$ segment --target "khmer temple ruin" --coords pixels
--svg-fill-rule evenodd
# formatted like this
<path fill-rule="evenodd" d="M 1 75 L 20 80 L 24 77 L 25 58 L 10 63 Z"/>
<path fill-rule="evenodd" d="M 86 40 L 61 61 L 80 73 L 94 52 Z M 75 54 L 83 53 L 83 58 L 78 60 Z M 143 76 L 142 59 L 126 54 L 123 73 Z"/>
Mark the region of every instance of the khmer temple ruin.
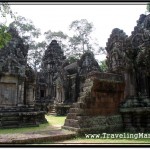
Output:
<path fill-rule="evenodd" d="M 1 49 L 0 50 L 0 128 L 9 127 L 17 127 L 35 125 L 46 122 L 44 114 L 66 115 L 65 125 L 61 128 L 75 131 L 79 133 L 86 133 L 115 132 L 125 131 L 130 132 L 148 132 L 150 124 L 150 54 L 150 15 L 146 15 L 142 14 L 137 22 L 137 24 L 129 37 L 124 31 L 118 28 L 113 29 L 106 45 L 107 56 L 106 57 L 106 61 L 108 68 L 107 72 L 103 72 L 91 51 L 86 51 L 78 60 L 73 63 L 69 63 L 69 62 L 60 46 L 56 40 L 51 41 L 44 53 L 41 64 L 41 69 L 37 74 L 37 78 L 35 78 L 35 72 L 27 63 L 28 47 L 19 36 L 16 30 L 12 28 L 9 29 L 12 38 L 8 45 Z M 4 59 L 7 55 L 8 59 Z"/>
<path fill-rule="evenodd" d="M 69 111 L 63 128 L 67 129 L 74 130 L 80 133 L 88 133 L 92 132 L 97 133 L 104 132 L 115 132 L 119 131 L 138 132 L 148 132 L 150 123 L 150 76 L 149 65 L 150 59 L 150 52 L 149 48 L 150 44 L 150 15 L 146 15 L 142 14 L 137 22 L 137 26 L 133 29 L 135 30 L 131 33 L 131 36 L 127 36 L 124 31 L 117 28 L 113 29 L 109 39 L 106 45 L 107 57 L 107 62 L 108 70 L 106 73 L 94 72 L 90 72 L 84 83 L 84 85 L 77 102 L 73 104 Z"/>
<path fill-rule="evenodd" d="M 45 113 L 44 111 L 39 111 L 34 107 L 35 93 L 35 81 L 34 72 L 31 67 L 28 66 L 27 61 L 28 45 L 24 45 L 22 40 L 19 36 L 16 30 L 12 28 L 10 28 L 8 32 L 10 33 L 12 38 L 8 45 L 1 49 L 0 52 L 0 128 L 14 127 L 31 126 L 36 126 L 42 123 L 46 122 L 45 115 L 44 117 Z"/>

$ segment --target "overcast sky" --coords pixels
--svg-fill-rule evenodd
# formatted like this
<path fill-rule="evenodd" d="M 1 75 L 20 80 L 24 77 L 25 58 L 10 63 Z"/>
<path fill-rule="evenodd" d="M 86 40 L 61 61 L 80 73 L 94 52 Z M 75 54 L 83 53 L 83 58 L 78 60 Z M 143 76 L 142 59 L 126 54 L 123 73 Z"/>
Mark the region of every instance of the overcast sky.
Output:
<path fill-rule="evenodd" d="M 105 47 L 106 45 L 107 40 L 109 37 L 113 28 L 118 28 L 123 29 L 126 34 L 130 35 L 133 30 L 140 15 L 141 14 L 146 12 L 146 5 L 140 4 L 142 5 L 130 5 L 132 4 L 124 5 L 104 5 L 100 4 L 94 5 L 51 5 L 45 4 L 47 5 L 11 5 L 12 10 L 16 12 L 20 15 L 32 20 L 36 27 L 41 29 L 42 33 L 43 33 L 49 30 L 56 31 L 62 31 L 65 33 L 69 34 L 69 26 L 71 22 L 75 20 L 86 19 L 94 24 L 95 30 L 93 33 L 93 37 L 97 38 L 99 42 L 100 46 Z"/>

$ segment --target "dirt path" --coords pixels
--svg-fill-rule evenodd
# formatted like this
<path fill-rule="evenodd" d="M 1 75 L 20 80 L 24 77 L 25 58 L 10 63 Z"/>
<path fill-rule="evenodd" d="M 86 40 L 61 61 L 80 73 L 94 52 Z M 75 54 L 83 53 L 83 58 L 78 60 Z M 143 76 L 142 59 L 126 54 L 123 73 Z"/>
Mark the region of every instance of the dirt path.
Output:
<path fill-rule="evenodd" d="M 52 141 L 52 142 L 56 141 L 69 139 L 75 137 L 75 132 L 74 132 L 63 130 L 59 127 L 52 127 L 51 129 L 47 130 L 29 132 L 23 133 L 7 134 L 0 134 L 0 145 L 3 144 L 27 144 L 36 143 L 36 144 L 48 141 Z"/>

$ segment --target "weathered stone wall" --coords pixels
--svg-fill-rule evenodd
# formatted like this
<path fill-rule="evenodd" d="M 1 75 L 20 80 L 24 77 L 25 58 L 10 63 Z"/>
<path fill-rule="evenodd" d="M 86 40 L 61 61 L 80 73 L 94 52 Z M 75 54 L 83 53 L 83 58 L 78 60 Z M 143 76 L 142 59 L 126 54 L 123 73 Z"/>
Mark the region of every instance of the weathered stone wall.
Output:
<path fill-rule="evenodd" d="M 18 76 L 13 76 L 9 74 L 3 74 L 2 76 L 1 74 L 0 81 L 0 106 L 14 106 L 18 104 L 19 103 L 23 102 L 23 100 L 21 96 L 20 96 L 22 93 L 22 86 L 24 85 L 20 84 L 19 85 Z"/>
<path fill-rule="evenodd" d="M 84 133 L 89 132 L 87 133 L 106 132 L 112 132 L 121 131 L 123 127 L 122 120 L 122 118 L 119 112 L 119 107 L 120 103 L 124 96 L 124 82 L 121 76 L 113 74 L 110 74 L 95 72 L 89 74 L 88 77 L 85 82 L 82 93 L 81 91 L 80 93 L 80 97 L 78 99 L 77 103 L 74 103 L 72 107 L 70 109 L 64 124 L 63 128 L 77 131 L 79 133 Z"/>
<path fill-rule="evenodd" d="M 35 91 L 34 84 L 32 84 L 28 83 L 26 87 L 26 105 L 33 105 L 35 100 Z"/>
<path fill-rule="evenodd" d="M 124 99 L 123 98 L 123 94 L 124 84 L 118 83 L 120 82 L 107 81 L 95 79 L 93 82 L 92 93 L 91 93 L 93 98 L 90 100 L 91 104 L 89 103 L 90 108 L 88 108 L 87 112 L 92 115 L 97 115 L 99 114 L 107 116 L 108 115 L 114 115 L 119 113 L 119 110 L 120 100 Z"/>
<path fill-rule="evenodd" d="M 123 117 L 123 121 L 124 129 L 126 132 L 150 132 L 150 107 L 139 107 L 133 108 L 133 107 L 131 108 L 121 108 L 120 110 Z"/>
<path fill-rule="evenodd" d="M 38 123 L 42 123 L 47 122 L 45 118 L 45 111 L 39 111 L 35 108 L 34 101 L 34 97 L 35 93 L 33 90 L 34 88 L 35 74 L 31 67 L 30 68 L 27 64 L 27 60 L 28 46 L 23 44 L 25 43 L 23 41 L 16 30 L 11 27 L 10 26 L 9 31 L 11 35 L 11 40 L 4 48 L 0 49 L 0 128 L 10 128 L 14 127 L 31 126 L 36 126 L 40 124 Z"/>

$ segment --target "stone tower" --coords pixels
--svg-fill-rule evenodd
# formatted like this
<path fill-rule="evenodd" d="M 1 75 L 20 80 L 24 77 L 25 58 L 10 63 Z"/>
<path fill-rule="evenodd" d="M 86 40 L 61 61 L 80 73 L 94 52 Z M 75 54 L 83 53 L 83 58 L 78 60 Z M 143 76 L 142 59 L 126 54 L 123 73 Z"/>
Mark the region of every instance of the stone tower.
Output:
<path fill-rule="evenodd" d="M 9 28 L 9 29 L 8 33 L 11 35 L 11 39 L 8 43 L 4 48 L 0 49 L 0 128 L 14 127 L 29 126 L 34 126 L 39 124 L 40 123 L 46 122 L 44 115 L 46 113 L 43 111 L 37 111 L 34 104 L 35 94 L 35 83 L 34 72 L 31 67 L 27 66 L 27 62 L 28 46 L 24 44 L 24 43 L 21 37 L 19 36 L 17 31 L 13 28 Z"/>
<path fill-rule="evenodd" d="M 45 52 L 45 53 L 42 60 L 42 71 L 45 78 L 47 84 L 47 88 L 45 92 L 45 96 L 48 97 L 49 101 L 51 98 L 53 101 L 53 99 L 56 95 L 55 81 L 56 79 L 57 73 L 66 57 L 64 55 L 63 51 L 59 45 L 56 40 L 52 40 L 52 41 Z"/>

